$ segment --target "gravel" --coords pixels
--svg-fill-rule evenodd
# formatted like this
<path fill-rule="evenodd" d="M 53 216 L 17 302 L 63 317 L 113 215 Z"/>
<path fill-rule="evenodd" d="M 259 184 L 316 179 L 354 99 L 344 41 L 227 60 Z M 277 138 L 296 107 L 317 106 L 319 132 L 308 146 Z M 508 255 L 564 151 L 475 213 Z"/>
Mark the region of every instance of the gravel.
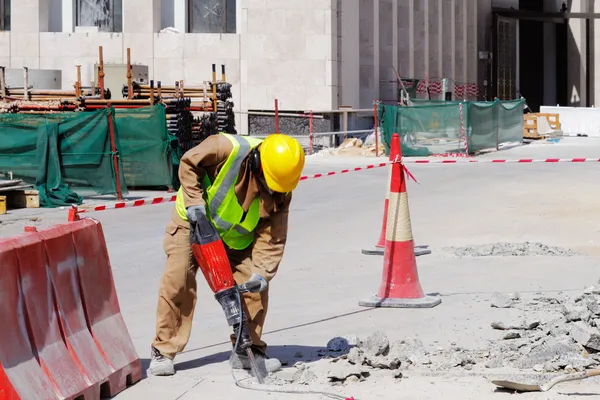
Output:
<path fill-rule="evenodd" d="M 582 255 L 569 249 L 551 246 L 540 243 L 533 243 L 529 242 L 519 243 L 513 243 L 502 242 L 490 244 L 465 246 L 463 247 L 456 247 L 452 246 L 443 248 L 443 250 L 457 257 L 486 257 L 490 256 L 503 257 L 538 256 L 547 256 L 570 257 Z"/>

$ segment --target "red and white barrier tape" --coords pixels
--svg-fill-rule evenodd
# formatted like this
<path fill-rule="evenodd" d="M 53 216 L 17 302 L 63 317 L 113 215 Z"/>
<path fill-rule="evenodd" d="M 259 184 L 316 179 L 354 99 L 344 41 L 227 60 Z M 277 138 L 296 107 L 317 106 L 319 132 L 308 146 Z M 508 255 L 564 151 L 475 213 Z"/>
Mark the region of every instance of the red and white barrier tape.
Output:
<path fill-rule="evenodd" d="M 78 209 L 78 213 L 92 212 L 97 211 L 102 211 L 112 209 L 118 209 L 134 207 L 172 202 L 176 200 L 176 194 L 166 196 L 151 198 L 134 200 L 130 201 L 123 201 L 110 204 L 106 205 L 95 206 L 91 206 L 88 208 L 84 208 Z"/>
<path fill-rule="evenodd" d="M 411 164 L 445 164 L 490 163 L 600 163 L 600 159 L 596 158 L 576 158 L 562 159 L 558 158 L 538 159 L 480 159 L 471 158 L 467 159 L 404 159 L 402 163 Z"/>
<path fill-rule="evenodd" d="M 486 163 L 517 163 L 521 164 L 528 163 L 600 163 L 600 159 L 596 158 L 578 158 L 562 159 L 558 158 L 538 159 L 515 159 L 511 160 L 503 159 L 480 159 L 470 158 L 448 159 L 411 159 L 403 158 L 402 164 L 466 164 L 477 163 L 481 164 Z M 176 194 L 152 198 L 118 202 L 106 205 L 94 206 L 78 209 L 78 213 L 101 211 L 112 209 L 118 209 L 173 202 L 176 202 Z M 324 173 L 302 176 L 300 181 L 344 174 L 352 172 L 381 168 L 388 166 L 394 162 L 385 162 L 382 163 Z M 409 178 L 419 183 L 406 167 L 404 169 Z"/>
<path fill-rule="evenodd" d="M 362 167 L 358 167 L 349 169 L 345 169 L 340 171 L 334 172 L 320 173 L 311 175 L 303 176 L 300 179 L 301 182 L 306 180 L 320 178 L 328 176 L 343 174 L 351 172 L 380 168 L 390 165 L 389 161 L 384 163 L 373 165 L 369 165 Z"/>

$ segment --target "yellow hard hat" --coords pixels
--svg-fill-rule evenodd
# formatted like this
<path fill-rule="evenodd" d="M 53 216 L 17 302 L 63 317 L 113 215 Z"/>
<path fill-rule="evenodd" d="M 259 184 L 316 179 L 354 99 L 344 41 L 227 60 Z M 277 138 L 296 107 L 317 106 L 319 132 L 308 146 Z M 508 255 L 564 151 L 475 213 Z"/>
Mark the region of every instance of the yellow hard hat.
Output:
<path fill-rule="evenodd" d="M 303 148 L 297 140 L 285 134 L 273 134 L 264 139 L 260 147 L 260 156 L 262 169 L 267 186 L 272 190 L 276 192 L 285 193 L 290 192 L 295 189 L 301 176 L 305 161 L 305 156 Z"/>

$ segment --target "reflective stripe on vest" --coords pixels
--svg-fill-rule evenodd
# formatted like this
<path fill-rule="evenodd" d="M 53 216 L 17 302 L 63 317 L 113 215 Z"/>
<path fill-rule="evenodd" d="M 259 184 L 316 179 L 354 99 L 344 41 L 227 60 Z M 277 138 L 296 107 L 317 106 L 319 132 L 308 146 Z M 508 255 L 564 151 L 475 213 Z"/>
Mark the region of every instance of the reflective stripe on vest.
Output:
<path fill-rule="evenodd" d="M 253 232 L 260 220 L 260 198 L 254 199 L 245 217 L 243 210 L 237 199 L 235 192 L 235 187 L 242 163 L 251 150 L 260 144 L 262 140 L 253 138 L 224 134 L 231 142 L 234 148 L 212 184 L 206 175 L 202 184 L 204 192 L 203 196 L 206 204 L 207 215 L 219 233 L 224 242 L 231 248 L 238 250 L 246 249 L 254 240 Z M 186 211 L 181 187 L 176 198 L 176 208 L 180 217 L 187 221 Z"/>

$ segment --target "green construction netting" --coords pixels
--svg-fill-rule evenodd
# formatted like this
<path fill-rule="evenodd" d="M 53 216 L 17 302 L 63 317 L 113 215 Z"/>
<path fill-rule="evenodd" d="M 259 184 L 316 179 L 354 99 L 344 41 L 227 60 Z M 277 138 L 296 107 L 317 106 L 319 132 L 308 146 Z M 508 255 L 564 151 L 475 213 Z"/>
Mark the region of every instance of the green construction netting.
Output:
<path fill-rule="evenodd" d="M 78 193 L 88 193 L 100 195 L 117 194 L 117 184 L 109 125 L 109 115 L 112 117 L 121 192 L 125 196 L 128 187 L 177 187 L 176 170 L 181 154 L 176 138 L 167 131 L 166 124 L 165 108 L 160 105 L 135 109 L 119 109 L 109 108 L 91 112 L 69 112 L 53 114 L 0 114 L 0 174 L 12 172 L 13 176 L 35 184 L 40 193 L 40 204 L 44 207 L 54 207 L 82 203 L 82 198 Z"/>
<path fill-rule="evenodd" d="M 109 126 L 109 115 L 114 115 L 114 109 L 110 108 L 93 112 L 49 114 L 45 115 L 19 114 L 0 114 L 0 172 L 5 173 L 12 172 L 14 176 L 35 184 L 40 193 L 40 204 L 44 207 L 52 207 L 82 203 L 82 197 L 72 191 L 80 189 L 89 189 L 98 194 L 113 194 L 117 193 Z M 120 179 L 122 194 L 127 193 L 124 177 L 121 172 Z M 115 147 L 119 149 L 119 137 L 115 129 Z"/>
<path fill-rule="evenodd" d="M 401 140 L 403 156 L 426 156 L 450 153 L 466 153 L 468 145 L 468 152 L 472 153 L 486 149 L 497 148 L 500 144 L 521 141 L 523 129 L 523 106 L 525 99 L 512 101 L 470 102 L 423 100 L 412 100 L 413 105 L 409 107 L 379 104 L 379 118 L 383 141 L 388 151 L 392 133 L 399 133 Z"/>
<path fill-rule="evenodd" d="M 171 144 L 178 139 L 169 133 L 166 126 L 166 115 L 164 106 L 160 105 L 154 106 L 131 109 L 117 109 L 115 118 L 120 141 L 120 153 L 126 181 L 129 187 L 173 187 L 173 167 L 178 164 L 179 156 Z"/>

